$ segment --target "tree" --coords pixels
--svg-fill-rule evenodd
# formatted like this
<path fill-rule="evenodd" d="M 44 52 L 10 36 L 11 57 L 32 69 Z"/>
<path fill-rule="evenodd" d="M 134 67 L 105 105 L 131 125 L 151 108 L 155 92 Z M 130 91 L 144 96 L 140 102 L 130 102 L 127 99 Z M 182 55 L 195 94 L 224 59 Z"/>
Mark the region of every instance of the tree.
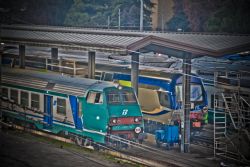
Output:
<path fill-rule="evenodd" d="M 7 12 L 2 12 L 0 13 L 1 19 L 1 23 L 16 24 L 14 23 L 29 24 L 50 25 L 63 25 L 64 19 L 67 12 L 73 2 L 73 0 L 45 0 L 41 1 L 33 0 L 9 0 L 7 1 L 0 1 L 0 5 L 2 9 Z"/>
<path fill-rule="evenodd" d="M 111 0 L 113 1 L 108 0 L 104 0 L 100 1 L 96 0 L 75 0 L 68 13 L 64 22 L 66 25 L 75 26 L 103 26 L 107 25 L 107 21 L 109 16 L 111 19 L 111 26 L 118 27 L 118 14 L 119 8 L 121 13 L 121 26 L 128 27 L 135 26 L 139 28 L 140 10 L 140 0 Z M 150 15 L 151 13 L 151 4 L 150 0 L 144 0 L 145 5 L 144 6 L 144 26 L 150 25 L 151 21 Z"/>
<path fill-rule="evenodd" d="M 205 25 L 205 29 L 206 31 L 215 32 L 219 32 L 240 33 L 250 33 L 250 13 L 247 0 L 223 0 L 221 3 L 221 7 L 216 10 L 208 19 Z"/>
<path fill-rule="evenodd" d="M 180 0 L 177 0 L 175 1 L 174 10 L 174 16 L 169 20 L 170 21 L 166 23 L 167 29 L 169 31 L 177 31 L 178 28 L 182 29 L 182 31 L 188 31 L 190 30 L 189 25 L 189 23 L 187 17 L 184 12 L 183 10 L 183 6 L 182 2 L 184 1 Z"/>

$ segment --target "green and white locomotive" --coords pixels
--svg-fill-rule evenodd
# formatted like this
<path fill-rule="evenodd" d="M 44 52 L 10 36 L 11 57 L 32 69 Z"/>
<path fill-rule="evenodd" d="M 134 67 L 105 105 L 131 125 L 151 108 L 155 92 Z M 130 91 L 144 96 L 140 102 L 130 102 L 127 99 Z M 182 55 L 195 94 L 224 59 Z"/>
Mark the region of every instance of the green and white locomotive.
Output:
<path fill-rule="evenodd" d="M 142 113 L 133 89 L 128 87 L 117 86 L 108 82 L 60 75 L 53 73 L 48 73 L 39 71 L 15 69 L 10 69 L 4 68 L 2 78 L 2 95 L 1 95 L 3 115 L 4 119 L 24 123 L 35 128 L 57 134 L 72 134 L 86 138 L 96 142 L 105 144 L 110 142 L 109 136 L 114 135 L 130 140 L 136 140 L 139 134 L 143 132 L 143 124 Z"/>

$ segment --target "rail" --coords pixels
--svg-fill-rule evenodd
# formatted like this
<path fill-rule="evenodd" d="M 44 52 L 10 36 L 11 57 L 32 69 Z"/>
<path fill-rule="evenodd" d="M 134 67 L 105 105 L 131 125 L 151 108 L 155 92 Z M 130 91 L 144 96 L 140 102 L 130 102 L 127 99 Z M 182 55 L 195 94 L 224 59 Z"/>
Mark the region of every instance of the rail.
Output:
<path fill-rule="evenodd" d="M 167 166 L 165 165 L 178 166 L 209 166 L 189 157 L 183 157 L 183 155 L 175 155 L 171 153 L 157 149 L 151 146 L 149 146 L 132 141 L 116 136 L 111 135 L 106 137 L 108 137 L 112 140 L 128 145 L 130 149 L 131 148 L 128 152 L 121 150 L 114 149 L 113 147 L 108 147 L 104 145 L 97 143 L 95 143 L 90 140 L 77 135 L 71 133 L 67 135 L 74 136 L 73 141 L 83 147 L 91 148 L 88 143 L 92 143 L 103 151 L 121 158 L 147 166 Z M 30 129 L 26 127 L 27 128 L 22 128 L 23 130 L 32 132 L 36 132 L 37 130 L 33 129 Z M 59 136 L 60 140 L 64 141 L 64 137 L 60 137 Z M 38 131 L 39 133 L 43 133 L 48 134 L 45 132 Z M 67 142 L 72 142 L 65 138 L 65 142 L 67 140 Z M 48 137 L 50 137 L 50 135 L 57 136 L 50 133 Z M 11 126 L 15 126 L 14 122 L 13 124 L 12 122 Z M 143 151 L 143 154 L 139 154 L 142 153 Z"/>

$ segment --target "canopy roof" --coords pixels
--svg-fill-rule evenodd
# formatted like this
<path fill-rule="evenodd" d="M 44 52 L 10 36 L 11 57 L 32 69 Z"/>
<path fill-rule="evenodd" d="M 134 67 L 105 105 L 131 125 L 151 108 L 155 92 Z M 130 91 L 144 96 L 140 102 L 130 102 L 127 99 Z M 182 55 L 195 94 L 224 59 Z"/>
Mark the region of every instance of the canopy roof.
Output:
<path fill-rule="evenodd" d="M 172 32 L 163 33 L 155 32 L 122 31 L 114 30 L 95 29 L 83 28 L 62 27 L 42 26 L 12 25 L 1 25 L 1 42 L 9 44 L 20 44 L 34 46 L 53 47 L 73 49 L 88 50 L 107 52 L 112 52 L 122 54 L 130 54 L 137 51 L 144 52 L 149 52 L 151 51 L 177 57 L 182 57 L 184 52 L 188 52 L 195 56 L 212 56 L 216 57 L 231 54 L 248 51 L 250 50 L 250 35 L 225 34 L 203 33 L 194 33 Z"/>

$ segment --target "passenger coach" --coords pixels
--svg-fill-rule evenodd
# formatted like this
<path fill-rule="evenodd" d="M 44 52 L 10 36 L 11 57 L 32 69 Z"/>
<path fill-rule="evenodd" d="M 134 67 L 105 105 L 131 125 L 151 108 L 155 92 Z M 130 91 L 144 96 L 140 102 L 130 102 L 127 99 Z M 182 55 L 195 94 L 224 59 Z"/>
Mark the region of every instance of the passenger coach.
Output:
<path fill-rule="evenodd" d="M 114 84 L 103 81 L 98 81 L 89 79 L 77 78 L 50 73 L 36 71 L 16 69 L 3 69 L 2 84 L 2 97 L 1 95 L 4 119 L 9 121 L 28 125 L 35 128 L 57 134 L 61 133 L 72 134 L 84 137 L 96 142 L 103 143 L 110 141 L 109 136 L 114 135 L 132 140 L 136 140 L 139 134 L 143 132 L 143 123 L 142 114 L 133 89 L 128 87 L 115 86 Z"/>

